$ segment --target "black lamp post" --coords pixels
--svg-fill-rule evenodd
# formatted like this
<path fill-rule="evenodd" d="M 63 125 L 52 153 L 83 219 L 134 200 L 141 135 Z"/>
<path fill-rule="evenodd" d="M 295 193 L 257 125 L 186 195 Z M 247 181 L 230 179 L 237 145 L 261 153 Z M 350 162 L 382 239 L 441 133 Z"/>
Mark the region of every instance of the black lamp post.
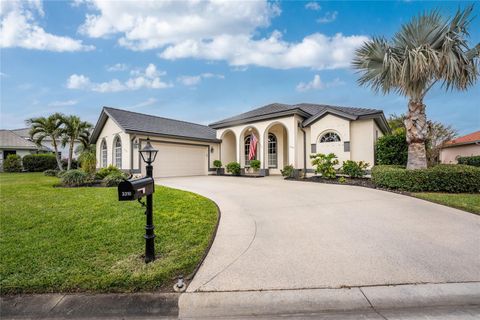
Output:
<path fill-rule="evenodd" d="M 145 237 L 146 241 L 145 254 L 145 262 L 148 263 L 155 260 L 154 237 L 155 239 L 153 220 L 153 198 L 152 194 L 147 195 L 146 217 Z M 154 161 L 159 150 L 154 149 L 151 144 L 149 138 L 147 138 L 147 142 L 144 148 L 142 148 L 139 152 L 143 160 L 146 164 L 146 173 L 147 177 L 151 177 L 153 180 L 153 168 L 152 164 Z"/>

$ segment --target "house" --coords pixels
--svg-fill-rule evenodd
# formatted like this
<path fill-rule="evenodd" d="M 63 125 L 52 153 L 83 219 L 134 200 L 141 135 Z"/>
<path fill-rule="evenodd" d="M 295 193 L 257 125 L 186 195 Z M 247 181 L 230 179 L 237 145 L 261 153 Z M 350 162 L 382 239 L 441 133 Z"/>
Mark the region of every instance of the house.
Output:
<path fill-rule="evenodd" d="M 444 143 L 440 151 L 440 162 L 445 164 L 452 163 L 457 163 L 458 157 L 475 156 L 480 156 L 480 130 L 472 133 L 455 139 Z"/>
<path fill-rule="evenodd" d="M 197 175 L 205 175 L 214 170 L 213 161 L 219 159 L 224 165 L 233 161 L 239 162 L 242 168 L 250 167 L 248 154 L 253 137 L 258 141 L 255 158 L 261 161 L 261 169 L 268 174 L 278 174 L 284 166 L 290 164 L 299 169 L 313 170 L 309 158 L 312 153 L 335 153 L 341 163 L 346 160 L 365 161 L 373 166 L 375 141 L 390 130 L 382 110 L 344 107 L 305 103 L 293 105 L 274 103 L 211 124 L 207 126 L 112 108 L 104 107 L 92 134 L 91 142 L 97 144 L 97 161 L 99 168 L 112 164 L 122 169 L 136 173 L 145 172 L 138 151 L 142 148 L 149 136 L 153 146 L 160 151 L 154 163 L 154 176 L 159 177 Z"/>
<path fill-rule="evenodd" d="M 39 149 L 36 144 L 16 134 L 10 130 L 5 130 L 1 129 L 0 132 L 0 171 L 3 171 L 3 163 L 4 159 L 6 159 L 8 155 L 13 154 L 18 155 L 23 158 L 25 155 L 37 153 Z"/>
<path fill-rule="evenodd" d="M 62 146 L 61 140 L 57 140 L 57 149 L 59 154 L 62 159 L 67 159 L 69 156 L 69 144 L 65 145 L 67 146 Z M 14 133 L 26 139 L 31 140 L 29 132 L 30 132 L 30 128 L 20 128 L 22 129 L 18 129 L 10 130 Z M 44 137 L 46 138 L 42 140 L 42 147 L 46 150 L 50 152 L 54 152 L 53 141 L 50 137 Z M 81 144 L 79 141 L 75 141 L 74 144 L 74 151 L 75 151 L 77 147 Z M 77 155 L 73 152 L 72 158 L 76 159 Z"/>

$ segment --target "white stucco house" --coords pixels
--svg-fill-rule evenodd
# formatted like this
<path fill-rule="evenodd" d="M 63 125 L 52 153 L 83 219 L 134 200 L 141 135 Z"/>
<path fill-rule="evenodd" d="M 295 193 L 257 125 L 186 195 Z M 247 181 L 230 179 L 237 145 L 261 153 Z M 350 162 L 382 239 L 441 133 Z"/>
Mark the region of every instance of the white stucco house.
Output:
<path fill-rule="evenodd" d="M 20 156 L 22 158 L 26 155 L 38 153 L 39 151 L 43 151 L 39 147 L 29 140 L 22 137 L 11 130 L 5 130 L 1 129 L 0 132 L 0 171 L 3 171 L 3 162 L 7 157 L 8 155 L 12 154 Z"/>
<path fill-rule="evenodd" d="M 104 167 L 112 164 L 124 170 L 134 173 L 144 173 L 144 165 L 140 163 L 138 150 L 144 147 L 146 139 L 150 138 L 152 144 L 159 152 L 154 164 L 154 176 L 159 177 L 199 175 L 207 175 L 209 171 L 214 171 L 213 161 L 219 159 L 224 165 L 233 161 L 239 162 L 242 168 L 249 167 L 248 153 L 252 134 L 258 139 L 255 158 L 261 161 L 261 169 L 270 174 L 279 174 L 283 166 L 291 164 L 297 169 L 312 171 L 310 155 L 314 153 L 335 153 L 341 163 L 345 160 L 366 161 L 372 166 L 374 162 L 374 145 L 376 140 L 390 130 L 382 110 L 344 107 L 305 103 L 293 105 L 274 103 L 211 124 L 208 126 L 107 107 L 103 108 L 91 137 L 91 142 L 97 144 L 97 166 Z"/>
<path fill-rule="evenodd" d="M 480 156 L 480 131 L 477 131 L 470 134 L 463 136 L 457 138 L 450 141 L 445 142 L 442 147 L 440 151 L 440 162 L 447 164 L 455 164 L 458 162 L 458 158 L 461 157 Z"/>

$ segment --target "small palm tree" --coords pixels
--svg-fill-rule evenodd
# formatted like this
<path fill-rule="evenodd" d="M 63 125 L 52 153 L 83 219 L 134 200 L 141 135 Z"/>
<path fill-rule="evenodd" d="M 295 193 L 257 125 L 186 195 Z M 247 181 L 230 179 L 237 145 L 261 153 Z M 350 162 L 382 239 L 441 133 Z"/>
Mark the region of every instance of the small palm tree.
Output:
<path fill-rule="evenodd" d="M 409 146 L 408 155 L 407 169 L 427 168 L 425 144 L 427 129 L 427 122 L 423 100 L 428 91 L 439 81 L 446 90 L 452 89 L 465 90 L 475 83 L 479 74 L 477 67 L 480 50 L 480 43 L 473 48 L 467 46 L 468 30 L 473 6 L 469 6 L 464 10 L 458 10 L 453 18 L 446 18 L 441 16 L 438 11 L 422 14 L 403 25 L 400 31 L 389 41 L 382 37 L 374 38 L 366 43 L 356 51 L 352 66 L 360 72 L 359 84 L 369 86 L 376 92 L 388 93 L 394 91 L 409 98 L 408 109 L 405 120 L 406 138 Z"/>
<path fill-rule="evenodd" d="M 69 116 L 64 116 L 63 119 L 64 126 L 62 132 L 62 146 L 69 145 L 69 155 L 68 159 L 67 170 L 70 170 L 73 156 L 74 149 L 74 145 L 76 141 L 80 141 L 86 147 L 89 143 L 91 124 L 87 122 L 81 120 L 79 116 L 71 115 Z"/>
<path fill-rule="evenodd" d="M 29 134 L 33 142 L 35 142 L 38 146 L 42 146 L 42 143 L 45 138 L 50 138 L 52 141 L 52 143 L 56 157 L 57 163 L 60 171 L 63 170 L 61 161 L 60 156 L 58 150 L 58 144 L 60 139 L 62 135 L 63 115 L 59 113 L 55 113 L 47 117 L 39 117 L 33 118 L 26 120 L 27 125 L 31 127 Z"/>

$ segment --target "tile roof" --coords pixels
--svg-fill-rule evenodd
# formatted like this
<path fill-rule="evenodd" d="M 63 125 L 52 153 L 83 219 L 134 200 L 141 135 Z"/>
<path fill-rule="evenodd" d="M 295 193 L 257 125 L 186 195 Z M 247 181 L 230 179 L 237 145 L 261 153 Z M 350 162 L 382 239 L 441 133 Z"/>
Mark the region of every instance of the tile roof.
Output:
<path fill-rule="evenodd" d="M 319 114 L 325 113 L 327 111 L 343 113 L 355 117 L 384 113 L 381 110 L 375 109 L 347 107 L 328 105 L 321 104 L 303 103 L 290 105 L 288 104 L 273 103 L 229 118 L 209 124 L 214 127 L 233 122 L 247 121 L 257 117 L 269 115 L 275 116 L 273 115 L 280 113 L 292 113 L 300 111 L 304 113 L 305 121 L 308 122 L 309 118 Z"/>
<path fill-rule="evenodd" d="M 179 137 L 202 140 L 213 140 L 217 141 L 216 136 L 216 131 L 208 126 L 193 123 L 189 122 L 171 119 L 150 115 L 129 111 L 108 107 L 104 107 L 103 110 L 107 116 L 111 117 L 121 128 L 127 132 L 135 132 L 155 135 Z M 102 114 L 92 134 L 92 142 L 96 142 L 97 139 L 106 118 L 102 118 Z"/>
<path fill-rule="evenodd" d="M 35 143 L 32 142 L 16 134 L 10 130 L 0 130 L 0 148 L 22 149 L 31 150 L 37 150 L 38 148 Z"/>
<path fill-rule="evenodd" d="M 480 142 L 480 131 L 477 131 L 470 134 L 445 142 L 444 147 L 458 145 L 469 144 L 473 144 L 477 142 Z"/>

